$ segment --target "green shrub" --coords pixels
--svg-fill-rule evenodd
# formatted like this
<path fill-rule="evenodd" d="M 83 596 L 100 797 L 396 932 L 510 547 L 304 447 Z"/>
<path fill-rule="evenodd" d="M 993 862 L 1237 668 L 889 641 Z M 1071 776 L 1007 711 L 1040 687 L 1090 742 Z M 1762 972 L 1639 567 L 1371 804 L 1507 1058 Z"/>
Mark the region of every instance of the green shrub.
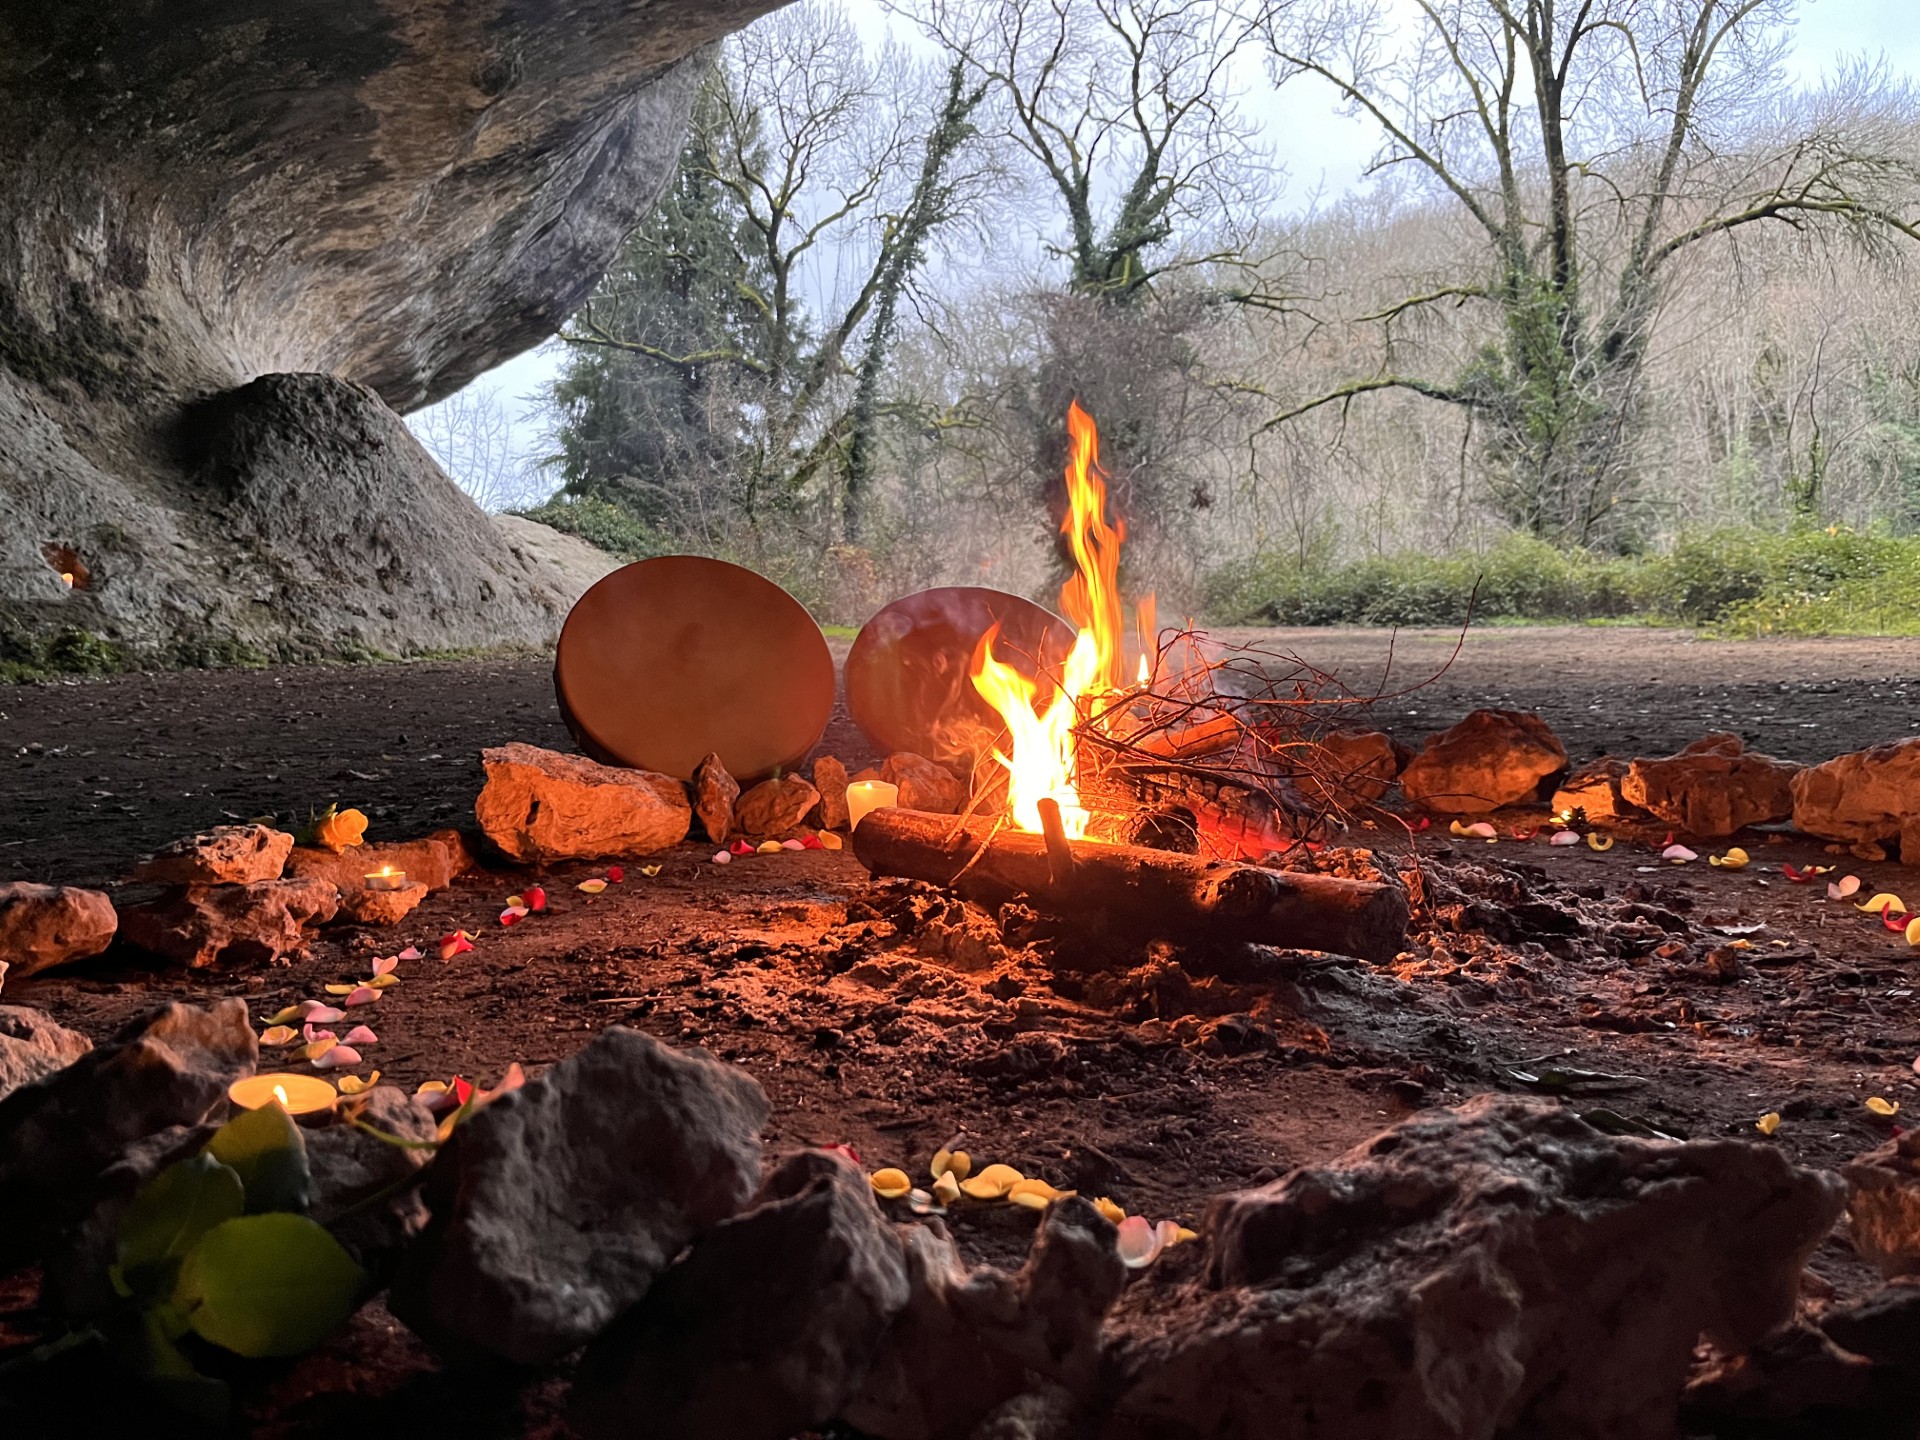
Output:
<path fill-rule="evenodd" d="M 595 497 L 571 497 L 556 495 L 539 506 L 513 513 L 583 539 L 598 548 L 633 562 L 679 552 L 679 546 L 623 506 Z"/>

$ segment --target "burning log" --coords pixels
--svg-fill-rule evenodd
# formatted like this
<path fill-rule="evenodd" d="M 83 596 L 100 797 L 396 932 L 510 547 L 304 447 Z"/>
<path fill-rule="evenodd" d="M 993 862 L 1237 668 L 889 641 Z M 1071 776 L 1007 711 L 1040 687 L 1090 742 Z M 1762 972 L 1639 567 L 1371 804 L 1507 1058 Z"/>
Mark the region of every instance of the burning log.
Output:
<path fill-rule="evenodd" d="M 891 808 L 871 812 L 853 832 L 853 851 L 871 873 L 950 885 L 963 895 L 993 904 L 1020 894 L 1065 917 L 1095 916 L 1138 934 L 1309 949 L 1386 962 L 1404 945 L 1409 910 L 1404 894 L 1393 885 L 1202 859 L 1129 845 L 1064 840 L 1072 862 L 1063 872 L 1049 856 L 1048 840 L 1041 835 L 1005 830 L 993 835 L 991 822 L 957 823 L 955 817 Z"/>

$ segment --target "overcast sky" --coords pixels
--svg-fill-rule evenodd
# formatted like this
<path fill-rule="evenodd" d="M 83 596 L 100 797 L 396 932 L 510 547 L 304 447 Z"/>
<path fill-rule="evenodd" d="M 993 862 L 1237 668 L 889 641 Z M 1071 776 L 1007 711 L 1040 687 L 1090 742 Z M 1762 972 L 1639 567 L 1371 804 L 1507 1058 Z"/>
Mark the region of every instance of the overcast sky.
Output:
<path fill-rule="evenodd" d="M 1329 88 L 1303 78 L 1260 98 L 1256 112 L 1267 115 L 1268 142 L 1286 176 L 1281 205 L 1291 212 L 1339 198 L 1363 183 L 1362 171 L 1375 146 L 1375 136 L 1364 121 L 1338 114 Z M 1895 75 L 1920 78 L 1920 0 L 1802 0 L 1791 73 L 1804 86 L 1811 87 L 1852 59 L 1882 56 Z M 555 341 L 502 364 L 473 382 L 473 388 L 492 394 L 511 413 L 515 450 L 529 458 L 544 450 L 539 396 L 557 373 L 560 346 Z M 901 21 L 884 13 L 879 0 L 843 0 L 859 31 L 876 46 L 892 31 L 906 37 Z M 1412 24 L 1413 0 L 1393 0 Z"/>

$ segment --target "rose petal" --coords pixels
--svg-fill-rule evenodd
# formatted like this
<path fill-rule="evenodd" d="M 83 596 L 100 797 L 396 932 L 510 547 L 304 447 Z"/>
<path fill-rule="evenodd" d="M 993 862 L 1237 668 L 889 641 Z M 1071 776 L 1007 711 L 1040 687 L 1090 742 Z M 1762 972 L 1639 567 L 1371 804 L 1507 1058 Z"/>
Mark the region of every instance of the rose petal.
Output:
<path fill-rule="evenodd" d="M 358 1025 L 347 1033 L 344 1038 L 344 1043 L 352 1045 L 370 1045 L 378 1043 L 378 1037 L 370 1028 L 364 1025 Z"/>
<path fill-rule="evenodd" d="M 499 924 L 504 927 L 513 925 L 531 912 L 524 906 L 512 905 L 503 910 L 498 917 Z"/>
<path fill-rule="evenodd" d="M 733 857 L 730 852 L 723 850 L 715 853 L 712 857 L 712 863 L 723 865 L 731 863 Z"/>
<path fill-rule="evenodd" d="M 1682 844 L 1670 844 L 1661 853 L 1661 859 L 1677 864 L 1685 864 L 1697 859 L 1698 854 Z"/>
<path fill-rule="evenodd" d="M 843 849 L 843 842 L 840 836 L 831 832 L 822 832 L 817 838 L 819 843 L 818 848 L 825 850 L 838 851 Z"/>
<path fill-rule="evenodd" d="M 357 988 L 359 982 L 337 984 L 331 983 L 324 986 L 325 993 L 336 996 L 342 996 L 350 994 Z"/>
<path fill-rule="evenodd" d="M 895 1168 L 884 1168 L 874 1173 L 870 1178 L 870 1184 L 875 1193 L 886 1199 L 898 1199 L 906 1196 L 913 1187 L 910 1177 L 902 1170 Z"/>
<path fill-rule="evenodd" d="M 1596 832 L 1589 832 L 1586 837 L 1586 842 L 1590 850 L 1597 852 L 1604 852 L 1612 848 L 1615 842 L 1612 836 L 1604 836 Z"/>
<path fill-rule="evenodd" d="M 767 840 L 757 846 L 755 852 L 762 855 L 783 853 L 783 847 L 780 841 Z"/>
<path fill-rule="evenodd" d="M 1013 1167 L 1002 1164 L 991 1164 L 978 1174 L 960 1182 L 962 1192 L 974 1199 L 989 1200 L 1003 1198 L 1015 1186 L 1027 1177 Z"/>
<path fill-rule="evenodd" d="M 729 852 L 738 857 L 755 853 L 755 847 L 747 841 L 736 839 L 729 847 Z"/>
<path fill-rule="evenodd" d="M 381 1078 L 381 1072 L 375 1069 L 365 1079 L 351 1075 L 342 1077 L 338 1084 L 341 1093 L 347 1095 L 357 1095 L 374 1087 Z"/>
<path fill-rule="evenodd" d="M 825 848 L 820 835 L 816 834 L 809 834 L 801 837 L 802 848 L 817 850 Z"/>
<path fill-rule="evenodd" d="M 1764 1135 L 1772 1136 L 1778 1129 L 1781 1122 L 1781 1115 L 1777 1112 L 1769 1112 L 1759 1117 L 1754 1127 Z"/>
<path fill-rule="evenodd" d="M 1093 1202 L 1095 1208 L 1105 1218 L 1117 1226 L 1125 1220 L 1126 1212 L 1108 1197 L 1097 1197 Z M 1916 1059 L 1916 1066 L 1920 1066 L 1920 1059 Z"/>
<path fill-rule="evenodd" d="M 649 878 L 657 877 L 661 873 L 663 866 L 659 864 L 653 864 L 640 867 L 640 872 L 642 876 Z"/>
<path fill-rule="evenodd" d="M 1571 830 L 1564 830 L 1555 833 L 1550 837 L 1549 844 L 1553 846 L 1576 846 L 1580 843 L 1582 838 L 1578 832 Z"/>
<path fill-rule="evenodd" d="M 798 851 L 806 848 L 802 842 L 797 838 L 790 838 L 781 842 L 781 848 L 785 850 Z"/>
<path fill-rule="evenodd" d="M 1723 856 L 1709 856 L 1710 866 L 1724 869 L 1737 870 L 1746 867 L 1750 861 L 1748 853 L 1740 847 L 1732 847 Z"/>
<path fill-rule="evenodd" d="M 300 1032 L 290 1026 L 282 1024 L 269 1027 L 260 1035 L 260 1044 L 270 1046 L 283 1046 L 293 1043 L 300 1038 Z"/>
<path fill-rule="evenodd" d="M 604 892 L 607 887 L 607 880 L 598 878 L 594 878 L 579 883 L 576 887 L 578 891 L 589 894 L 598 894 Z"/>
<path fill-rule="evenodd" d="M 312 1062 L 317 1069 L 349 1068 L 361 1064 L 361 1055 L 351 1047 L 344 1044 L 334 1044 L 319 1056 L 313 1057 Z"/>
<path fill-rule="evenodd" d="M 1142 1216 L 1127 1216 L 1119 1223 L 1117 1244 L 1120 1257 L 1128 1269 L 1144 1269 L 1156 1258 L 1163 1244 L 1156 1227 Z"/>
<path fill-rule="evenodd" d="M 348 1007 L 356 1007 L 377 1002 L 381 997 L 381 991 L 371 986 L 360 986 L 353 990 L 347 997 L 344 1003 Z"/>
<path fill-rule="evenodd" d="M 441 939 L 439 946 L 439 956 L 444 961 L 449 961 L 459 954 L 470 952 L 474 947 L 463 932 L 455 932 Z"/>
<path fill-rule="evenodd" d="M 931 1194 L 940 1205 L 950 1207 L 957 1203 L 961 1194 L 959 1182 L 952 1172 L 945 1172 L 932 1182 Z"/>
<path fill-rule="evenodd" d="M 972 1163 L 968 1152 L 943 1148 L 932 1157 L 930 1168 L 931 1177 L 937 1179 L 944 1174 L 953 1173 L 956 1182 L 967 1179 L 971 1172 Z"/>
<path fill-rule="evenodd" d="M 624 881 L 625 875 L 622 866 L 615 865 L 607 867 L 606 876 L 607 880 L 613 883 L 620 883 Z"/>
<path fill-rule="evenodd" d="M 1828 888 L 1829 897 L 1835 899 L 1846 899 L 1858 892 L 1862 883 L 1858 876 L 1849 875 L 1836 882 L 1830 882 Z"/>
<path fill-rule="evenodd" d="M 417 960 L 423 958 L 423 954 L 417 946 L 410 945 L 395 956 L 395 960 L 404 961 Z"/>
<path fill-rule="evenodd" d="M 332 1041 L 337 1038 L 332 1031 L 319 1028 L 310 1022 L 303 1029 L 303 1037 L 307 1042 Z"/>
<path fill-rule="evenodd" d="M 305 1015 L 305 1022 L 310 1025 L 323 1025 L 333 1023 L 345 1018 L 345 1012 L 337 1007 L 317 1004 L 311 1004 Z"/>
<path fill-rule="evenodd" d="M 399 957 L 394 956 L 376 959 L 371 968 L 371 972 L 374 977 L 378 977 L 394 973 L 397 968 Z"/>
<path fill-rule="evenodd" d="M 1898 1102 L 1891 1101 L 1879 1096 L 1873 1096 L 1866 1099 L 1865 1106 L 1873 1114 L 1883 1117 L 1889 1117 L 1897 1113 L 1900 1107 Z"/>
<path fill-rule="evenodd" d="M 396 974 L 388 973 L 372 977 L 367 983 L 371 988 L 383 990 L 400 984 L 400 977 Z"/>
<path fill-rule="evenodd" d="M 279 1026 L 304 1018 L 308 1007 L 317 1002 L 301 1002 L 286 1007 L 266 1019 L 265 1023 L 269 1026 Z"/>
<path fill-rule="evenodd" d="M 302 1053 L 303 1058 L 317 1063 L 320 1059 L 338 1047 L 337 1041 L 331 1036 L 313 1041 L 304 1046 Z"/>
<path fill-rule="evenodd" d="M 1890 908 L 1904 912 L 1907 908 L 1901 898 L 1889 892 L 1880 892 L 1875 894 L 1867 901 L 1856 906 L 1857 910 L 1866 913 L 1881 913 Z"/>

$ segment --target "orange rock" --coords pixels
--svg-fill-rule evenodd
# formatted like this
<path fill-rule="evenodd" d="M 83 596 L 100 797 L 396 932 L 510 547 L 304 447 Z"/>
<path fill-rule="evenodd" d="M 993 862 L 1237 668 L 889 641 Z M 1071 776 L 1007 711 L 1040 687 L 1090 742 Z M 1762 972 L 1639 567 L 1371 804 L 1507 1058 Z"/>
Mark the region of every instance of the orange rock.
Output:
<path fill-rule="evenodd" d="M 1898 841 L 1901 864 L 1920 865 L 1920 738 L 1910 738 L 1843 755 L 1797 772 L 1792 782 L 1794 827 L 1805 833 L 1854 846 Z"/>
<path fill-rule="evenodd" d="M 119 921 L 112 903 L 104 893 L 79 888 L 20 882 L 0 884 L 0 975 L 18 979 L 55 966 L 91 957 L 104 951 L 113 940 Z"/>
<path fill-rule="evenodd" d="M 936 813 L 958 813 L 965 807 L 968 796 L 967 787 L 942 764 L 910 752 L 898 752 L 889 756 L 880 769 L 879 778 L 899 788 L 899 805 L 903 808 Z"/>
<path fill-rule="evenodd" d="M 457 832 L 444 832 L 453 843 L 438 834 L 418 840 L 367 844 L 338 854 L 308 846 L 295 846 L 287 859 L 286 874 L 290 877 L 318 877 L 328 879 L 345 895 L 364 888 L 364 877 L 385 867 L 405 873 L 410 881 L 422 882 L 430 891 L 444 890 L 471 863 Z"/>
<path fill-rule="evenodd" d="M 192 886 L 147 905 L 128 908 L 121 915 L 121 933 L 127 941 L 154 954 L 193 967 L 204 967 L 222 960 L 233 963 L 259 963 L 306 951 L 308 940 L 305 927 L 332 919 L 339 907 L 339 891 L 331 881 L 318 877 L 258 881 L 243 885 Z"/>
<path fill-rule="evenodd" d="M 1455 726 L 1430 738 L 1399 776 L 1406 799 L 1438 814 L 1468 814 L 1484 812 L 1538 797 L 1546 781 L 1565 770 L 1568 758 L 1560 741 L 1538 716 L 1528 712 L 1486 709 L 1473 711 Z"/>
<path fill-rule="evenodd" d="M 412 881 L 398 890 L 369 890 L 363 887 L 341 890 L 341 909 L 356 923 L 373 926 L 389 926 L 398 924 L 429 895 L 429 885 L 418 881 Z"/>
<path fill-rule="evenodd" d="M 740 783 L 728 772 L 718 753 L 709 753 L 700 763 L 695 772 L 695 809 L 710 839 L 719 844 L 726 843 L 735 830 L 734 814 L 741 792 Z"/>
<path fill-rule="evenodd" d="M 474 804 L 476 818 L 489 839 L 511 858 L 526 863 L 563 859 L 593 859 L 645 853 L 684 841 L 691 826 L 692 808 L 682 782 L 667 775 L 603 765 L 588 759 L 517 743 L 482 752 L 488 781 Z"/>
<path fill-rule="evenodd" d="M 1332 732 L 1316 742 L 1305 762 L 1309 771 L 1300 779 L 1301 788 L 1310 795 L 1320 795 L 1337 804 L 1377 801 L 1385 793 L 1399 771 L 1401 760 L 1392 740 L 1385 733 L 1377 732 Z"/>
<path fill-rule="evenodd" d="M 786 776 L 762 782 L 743 793 L 735 808 L 735 825 L 741 834 L 751 836 L 775 836 L 796 828 L 820 800 L 819 792 L 809 782 L 798 776 Z"/>
<path fill-rule="evenodd" d="M 1739 736 L 1717 733 L 1701 738 L 1670 758 L 1634 760 L 1619 785 L 1622 799 L 1691 835 L 1704 838 L 1724 838 L 1747 826 L 1784 818 L 1794 812 L 1793 778 L 1801 767 L 1746 750 Z"/>
<path fill-rule="evenodd" d="M 131 879 L 174 885 L 242 884 L 281 877 L 295 837 L 262 824 L 221 825 L 207 832 L 173 842 L 139 864 L 132 873 Z"/>
<path fill-rule="evenodd" d="M 831 756 L 822 756 L 815 760 L 813 768 L 813 783 L 820 796 L 822 827 L 829 830 L 845 829 L 850 818 L 846 795 L 849 778 L 845 766 L 838 759 Z"/>

